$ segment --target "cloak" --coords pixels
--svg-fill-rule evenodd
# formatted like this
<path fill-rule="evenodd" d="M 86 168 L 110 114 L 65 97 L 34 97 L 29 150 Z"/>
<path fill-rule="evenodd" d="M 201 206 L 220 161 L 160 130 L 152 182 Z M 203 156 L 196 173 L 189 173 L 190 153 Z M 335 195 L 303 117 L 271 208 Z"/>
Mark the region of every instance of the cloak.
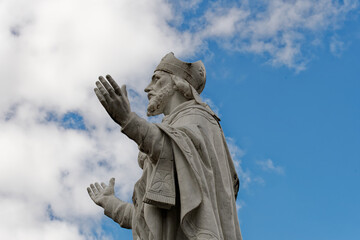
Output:
<path fill-rule="evenodd" d="M 178 106 L 158 124 L 150 124 L 133 113 L 127 124 L 122 128 L 122 132 L 139 144 L 140 151 L 138 159 L 139 165 L 143 170 L 143 174 L 134 187 L 133 204 L 128 204 L 111 208 L 114 214 L 105 209 L 105 213 L 123 226 L 133 229 L 134 239 L 151 240 L 185 239 L 220 240 L 242 240 L 237 214 L 236 197 L 239 186 L 239 181 L 218 118 L 209 108 L 199 104 L 193 99 Z"/>

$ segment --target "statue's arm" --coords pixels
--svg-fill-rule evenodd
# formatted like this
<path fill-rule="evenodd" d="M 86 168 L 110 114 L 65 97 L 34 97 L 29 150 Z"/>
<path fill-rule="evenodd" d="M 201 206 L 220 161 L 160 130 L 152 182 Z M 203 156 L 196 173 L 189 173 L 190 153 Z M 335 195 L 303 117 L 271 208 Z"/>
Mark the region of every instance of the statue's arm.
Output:
<path fill-rule="evenodd" d="M 92 200 L 98 205 L 104 209 L 105 215 L 111 218 L 116 222 L 120 224 L 121 227 L 131 229 L 132 227 L 131 222 L 132 224 L 132 220 L 134 213 L 134 208 L 133 204 L 128 203 L 121 200 L 115 197 L 114 190 L 115 179 L 113 177 L 109 182 L 109 186 L 104 183 L 98 184 L 100 183 L 91 184 L 87 189 L 89 195 Z"/>
<path fill-rule="evenodd" d="M 95 82 L 97 87 L 94 90 L 99 100 L 111 118 L 122 127 L 122 132 L 137 143 L 141 151 L 149 155 L 152 161 L 155 163 L 163 148 L 164 141 L 163 140 L 165 136 L 157 126 L 141 118 L 131 111 L 130 104 L 127 95 L 126 86 L 124 85 L 120 88 L 110 75 L 106 75 L 106 79 L 101 76 L 99 77 L 99 81 Z"/>
<path fill-rule="evenodd" d="M 140 150 L 150 156 L 151 162 L 156 163 L 160 155 L 161 151 L 168 148 L 164 148 L 164 144 L 166 145 L 167 141 L 163 141 L 166 136 L 156 125 L 145 120 L 140 117 L 136 114 L 132 112 L 129 116 L 127 123 L 123 125 L 121 131 L 131 139 L 135 141 L 138 145 Z"/>
<path fill-rule="evenodd" d="M 104 208 L 104 214 L 112 219 L 116 222 L 122 227 L 124 228 L 131 229 L 132 227 L 132 220 L 134 213 L 134 205 L 130 203 L 125 202 L 119 199 L 114 196 L 112 196 L 108 201 Z"/>

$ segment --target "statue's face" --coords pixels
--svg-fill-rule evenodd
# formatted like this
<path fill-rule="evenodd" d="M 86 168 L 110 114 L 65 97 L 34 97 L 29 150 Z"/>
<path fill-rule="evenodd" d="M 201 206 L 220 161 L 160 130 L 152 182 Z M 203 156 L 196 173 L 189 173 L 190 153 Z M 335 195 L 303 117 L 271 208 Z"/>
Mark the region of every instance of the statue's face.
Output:
<path fill-rule="evenodd" d="M 167 103 L 170 98 L 174 93 L 174 83 L 172 79 L 171 78 L 170 74 L 167 73 L 162 71 L 156 71 L 152 77 L 152 80 L 148 86 L 144 90 L 148 95 L 149 102 L 147 110 L 147 115 L 149 116 L 153 116 L 157 115 L 162 114 Z"/>

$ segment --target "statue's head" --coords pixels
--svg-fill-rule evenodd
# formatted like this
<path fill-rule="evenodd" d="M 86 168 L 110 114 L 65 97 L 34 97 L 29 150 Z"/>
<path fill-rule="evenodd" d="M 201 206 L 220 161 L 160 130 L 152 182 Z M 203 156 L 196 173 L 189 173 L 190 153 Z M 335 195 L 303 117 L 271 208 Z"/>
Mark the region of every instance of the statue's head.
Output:
<path fill-rule="evenodd" d="M 152 77 L 152 81 L 144 90 L 148 93 L 149 103 L 147 112 L 148 116 L 154 116 L 163 113 L 165 106 L 176 91 L 180 92 L 186 99 L 190 99 L 194 98 L 194 94 L 200 94 L 204 89 L 206 81 L 206 73 L 204 65 L 201 61 L 190 63 L 184 62 L 176 58 L 172 52 L 164 56 L 159 64 L 156 68 Z"/>

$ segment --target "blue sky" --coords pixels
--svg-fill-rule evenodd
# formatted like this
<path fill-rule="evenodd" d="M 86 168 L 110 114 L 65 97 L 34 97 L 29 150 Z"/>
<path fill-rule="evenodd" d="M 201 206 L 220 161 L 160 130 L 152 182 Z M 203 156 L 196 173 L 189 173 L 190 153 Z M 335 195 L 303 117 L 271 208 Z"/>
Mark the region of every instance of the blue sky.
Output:
<path fill-rule="evenodd" d="M 0 61 L 3 87 L 0 91 L 2 98 L 0 105 L 0 144 L 5 146 L 1 152 L 0 186 L 0 239 L 132 239 L 131 231 L 121 229 L 96 206 L 87 195 L 86 188 L 90 183 L 116 178 L 116 193 L 119 198 L 130 201 L 133 185 L 141 173 L 136 162 L 137 148 L 107 116 L 92 91 L 97 76 L 110 73 L 119 83 L 128 85 L 132 110 L 145 117 L 147 100 L 143 90 L 151 77 L 152 71 L 163 55 L 171 51 L 183 61 L 203 60 L 207 73 L 207 83 L 202 96 L 218 113 L 241 179 L 241 186 L 238 200 L 240 225 L 244 239 L 292 239 L 339 239 L 354 240 L 360 237 L 360 94 L 360 25 L 358 1 L 288 1 L 282 0 L 260 1 L 184 1 L 180 3 L 171 1 L 99 1 L 13 0 L 0 2 Z"/>

